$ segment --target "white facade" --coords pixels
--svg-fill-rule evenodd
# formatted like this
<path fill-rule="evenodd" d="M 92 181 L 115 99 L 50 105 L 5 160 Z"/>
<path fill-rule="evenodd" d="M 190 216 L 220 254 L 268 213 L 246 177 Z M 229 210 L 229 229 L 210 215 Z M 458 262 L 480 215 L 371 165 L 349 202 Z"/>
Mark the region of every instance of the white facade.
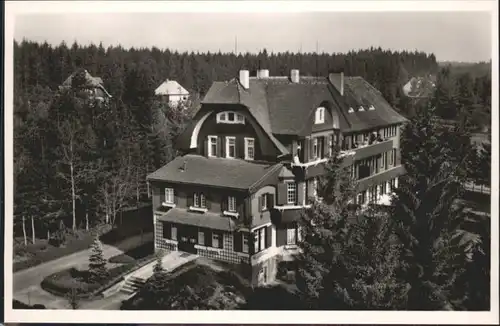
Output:
<path fill-rule="evenodd" d="M 171 80 L 167 80 L 162 83 L 155 91 L 155 95 L 158 96 L 165 97 L 168 102 L 172 104 L 178 104 L 179 102 L 186 101 L 189 96 L 189 92 L 176 81 Z"/>

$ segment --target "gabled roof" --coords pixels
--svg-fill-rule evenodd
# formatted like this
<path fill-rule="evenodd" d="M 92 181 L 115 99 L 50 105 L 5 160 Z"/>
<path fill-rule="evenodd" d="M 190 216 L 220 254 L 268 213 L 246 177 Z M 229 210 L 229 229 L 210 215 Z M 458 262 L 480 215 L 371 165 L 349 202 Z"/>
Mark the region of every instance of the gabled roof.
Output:
<path fill-rule="evenodd" d="M 189 95 L 189 92 L 176 81 L 174 80 L 170 80 L 166 79 L 155 91 L 155 95 Z"/>
<path fill-rule="evenodd" d="M 94 77 L 86 70 L 79 69 L 74 72 L 65 80 L 61 86 L 61 87 L 66 88 L 72 88 L 73 86 L 73 80 L 74 76 L 82 72 L 83 71 L 85 78 L 85 82 L 82 86 L 82 87 L 91 88 L 95 88 L 99 89 L 107 96 L 111 98 L 112 97 L 103 86 L 103 82 L 102 78 L 98 77 Z"/>
<path fill-rule="evenodd" d="M 304 123 L 313 113 L 316 108 L 325 101 L 332 104 L 332 109 L 338 111 L 340 128 L 343 132 L 360 131 L 382 126 L 404 122 L 406 119 L 397 113 L 383 97 L 381 93 L 361 77 L 344 77 L 344 96 L 341 95 L 339 90 L 326 77 L 301 77 L 299 83 L 292 83 L 288 77 L 271 77 L 258 79 L 251 76 L 248 89 L 244 89 L 236 79 L 225 82 L 215 82 L 209 90 L 202 103 L 207 104 L 237 104 L 246 106 L 251 113 L 269 135 L 292 135 L 301 136 L 304 131 Z M 357 112 L 360 106 L 365 106 L 365 111 Z M 368 110 L 369 106 L 374 106 L 376 110 Z M 349 113 L 350 106 L 354 109 L 354 113 Z"/>
<path fill-rule="evenodd" d="M 263 164 L 236 159 L 210 158 L 198 155 L 188 154 L 177 158 L 161 168 L 147 176 L 147 180 L 158 181 L 166 181 L 174 183 L 205 185 L 210 185 L 214 187 L 251 191 L 267 178 L 279 174 L 282 164 Z"/>

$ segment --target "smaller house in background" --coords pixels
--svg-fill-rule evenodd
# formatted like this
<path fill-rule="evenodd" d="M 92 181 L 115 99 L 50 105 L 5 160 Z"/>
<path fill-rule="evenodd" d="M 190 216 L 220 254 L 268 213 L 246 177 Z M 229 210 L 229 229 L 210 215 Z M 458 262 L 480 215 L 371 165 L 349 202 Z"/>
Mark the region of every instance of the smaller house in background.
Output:
<path fill-rule="evenodd" d="M 61 90 L 68 89 L 72 89 L 78 92 L 79 95 L 91 98 L 98 101 L 103 102 L 108 100 L 112 97 L 103 86 L 103 80 L 99 77 L 95 77 L 91 76 L 87 70 L 83 69 L 78 69 L 71 75 L 67 78 L 59 88 Z"/>
<path fill-rule="evenodd" d="M 166 79 L 155 91 L 155 95 L 164 98 L 168 102 L 172 104 L 176 104 L 182 101 L 186 101 L 189 96 L 189 92 L 176 81 Z"/>
<path fill-rule="evenodd" d="M 403 91 L 406 96 L 414 98 L 424 98 L 432 96 L 433 92 L 435 88 L 435 78 L 430 75 L 423 77 L 412 77 L 403 87 Z"/>

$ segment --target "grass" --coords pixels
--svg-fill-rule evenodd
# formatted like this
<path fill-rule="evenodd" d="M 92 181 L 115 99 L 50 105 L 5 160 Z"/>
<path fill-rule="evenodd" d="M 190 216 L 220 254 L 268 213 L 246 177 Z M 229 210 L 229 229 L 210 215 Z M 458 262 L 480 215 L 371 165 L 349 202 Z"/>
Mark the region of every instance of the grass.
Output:
<path fill-rule="evenodd" d="M 151 206 L 145 204 L 136 209 L 132 209 L 124 212 L 122 218 L 117 218 L 117 226 L 111 230 L 109 225 L 102 226 L 90 231 L 79 230 L 74 234 L 68 233 L 66 236 L 66 241 L 64 245 L 59 247 L 52 246 L 46 239 L 38 239 L 35 244 L 31 243 L 26 246 L 21 238 L 16 238 L 14 246 L 14 257 L 13 272 L 20 271 L 53 260 L 84 250 L 88 249 L 92 243 L 94 235 L 98 228 L 108 231 L 104 233 L 99 231 L 101 242 L 109 244 L 115 244 L 133 236 L 152 231 L 152 219 L 144 219 L 145 215 L 149 216 L 151 213 Z M 128 258 L 123 258 L 123 261 Z"/>
<path fill-rule="evenodd" d="M 111 263 L 116 263 L 125 264 L 132 263 L 154 253 L 154 242 L 147 242 L 122 254 L 117 255 L 112 257 L 107 260 Z"/>

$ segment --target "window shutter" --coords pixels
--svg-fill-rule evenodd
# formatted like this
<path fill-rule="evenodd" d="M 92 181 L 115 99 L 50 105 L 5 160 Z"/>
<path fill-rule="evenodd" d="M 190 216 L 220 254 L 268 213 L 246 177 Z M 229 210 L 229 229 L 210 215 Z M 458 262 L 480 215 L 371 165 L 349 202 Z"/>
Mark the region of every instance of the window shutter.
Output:
<path fill-rule="evenodd" d="M 240 198 L 237 197 L 235 198 L 236 202 L 236 210 L 239 214 L 240 218 L 244 218 L 245 216 L 245 211 L 244 200 L 243 200 Z"/>
<path fill-rule="evenodd" d="M 228 197 L 224 195 L 222 196 L 221 205 L 221 210 L 222 212 L 227 211 L 228 205 Z"/>
<path fill-rule="evenodd" d="M 254 239 L 256 235 L 256 233 L 255 232 L 251 232 L 247 234 L 249 235 L 248 236 L 249 254 L 252 255 L 255 253 L 255 243 Z"/>
<path fill-rule="evenodd" d="M 295 204 L 301 205 L 304 201 L 304 188 L 302 183 L 296 183 L 296 199 L 297 203 Z"/>
<path fill-rule="evenodd" d="M 287 201 L 287 185 L 284 183 L 279 183 L 277 188 L 278 190 L 278 205 L 285 205 Z"/>
<path fill-rule="evenodd" d="M 242 252 L 242 233 L 240 232 L 234 232 L 233 235 L 233 248 L 235 252 Z"/>
<path fill-rule="evenodd" d="M 178 204 L 178 192 L 174 190 L 174 204 Z"/>
<path fill-rule="evenodd" d="M 304 139 L 301 143 L 302 143 L 302 147 L 301 151 L 302 157 L 299 159 L 304 163 L 308 161 L 309 149 L 309 145 L 310 143 L 308 139 Z"/>
<path fill-rule="evenodd" d="M 269 194 L 271 193 L 267 194 L 267 207 L 268 209 L 272 209 L 274 206 L 274 194 Z"/>
<path fill-rule="evenodd" d="M 211 207 L 211 196 L 208 194 L 204 194 L 205 198 L 205 204 L 207 209 L 210 209 Z"/>
<path fill-rule="evenodd" d="M 205 233 L 205 245 L 208 247 L 212 246 L 212 232 L 208 230 L 206 230 Z"/>
<path fill-rule="evenodd" d="M 188 192 L 187 195 L 187 207 L 190 208 L 188 207 L 193 206 L 193 199 L 194 193 L 192 193 Z"/>
<path fill-rule="evenodd" d="M 264 195 L 262 195 L 258 197 L 258 211 L 261 212 L 262 210 L 262 196 L 266 196 Z"/>
<path fill-rule="evenodd" d="M 160 191 L 160 204 L 165 202 L 165 194 L 166 188 L 162 188 L 162 191 Z"/>
<path fill-rule="evenodd" d="M 272 242 L 272 225 L 266 228 L 266 248 L 268 248 L 272 246 L 274 244 L 270 243 Z"/>
<path fill-rule="evenodd" d="M 221 148 L 220 149 L 221 157 L 225 157 L 226 155 L 226 150 L 225 143 L 226 145 L 226 140 L 224 136 L 220 137 Z"/>
<path fill-rule="evenodd" d="M 236 138 L 235 144 L 236 142 L 236 158 L 239 158 L 244 159 L 245 157 L 245 142 L 244 137 L 238 136 Z"/>
<path fill-rule="evenodd" d="M 310 138 L 312 139 L 309 139 L 309 159 L 313 159 L 314 155 L 314 139 Z"/>
<path fill-rule="evenodd" d="M 217 137 L 217 151 L 216 155 L 219 157 L 223 157 L 223 145 L 222 147 L 223 142 L 223 138 L 221 137 Z"/>
<path fill-rule="evenodd" d="M 203 155 L 206 156 L 208 156 L 208 140 L 206 137 L 204 140 L 204 151 Z"/>
<path fill-rule="evenodd" d="M 329 142 L 327 137 L 326 136 L 322 136 L 321 139 L 323 150 L 323 157 L 327 157 L 329 154 L 329 145 L 328 147 Z"/>
<path fill-rule="evenodd" d="M 171 225 L 168 223 L 163 222 L 163 238 L 170 239 L 171 239 Z"/>

